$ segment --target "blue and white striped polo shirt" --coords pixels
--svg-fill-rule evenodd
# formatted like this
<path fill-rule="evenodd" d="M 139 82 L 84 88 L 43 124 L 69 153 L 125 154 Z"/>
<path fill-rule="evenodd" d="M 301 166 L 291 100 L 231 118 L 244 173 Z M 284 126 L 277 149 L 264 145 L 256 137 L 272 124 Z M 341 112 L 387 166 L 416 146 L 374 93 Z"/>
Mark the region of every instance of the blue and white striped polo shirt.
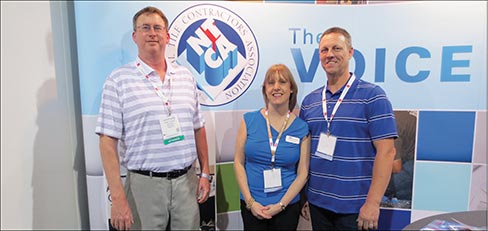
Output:
<path fill-rule="evenodd" d="M 121 164 L 131 170 L 146 170 L 158 172 L 165 172 L 177 169 L 181 169 L 192 164 L 197 159 L 194 130 L 204 126 L 204 120 L 200 110 L 195 80 L 188 69 L 175 63 L 171 63 L 167 60 L 167 71 L 163 85 L 158 74 L 153 69 L 138 59 L 114 70 L 106 80 L 103 89 L 99 114 L 97 122 L 96 133 L 105 135 L 119 139 L 119 154 L 121 158 Z M 170 99 L 172 114 L 178 117 L 184 140 L 166 145 L 163 142 L 162 133 L 159 119 L 168 115 L 168 110 L 164 105 L 163 101 L 153 88 L 153 86 L 149 81 L 153 82 L 158 88 L 163 89 L 163 94 Z M 141 63 L 140 69 L 149 76 L 149 80 L 145 78 L 143 73 L 136 67 L 136 63 Z"/>
<path fill-rule="evenodd" d="M 307 193 L 309 202 L 317 206 L 339 213 L 358 213 L 366 198 L 372 179 L 372 173 L 376 152 L 373 141 L 389 138 L 397 138 L 396 125 L 392 107 L 384 91 L 378 86 L 356 78 L 344 99 L 330 125 L 331 134 L 337 137 L 333 161 L 326 160 L 315 155 L 320 134 L 327 132 L 327 123 L 324 118 L 322 107 L 322 94 L 324 87 L 315 90 L 305 97 L 302 103 L 300 111 L 300 118 L 304 119 L 309 125 L 312 137 L 311 149 L 310 176 Z M 326 92 L 328 119 L 332 110 L 344 88 L 333 94 L 328 90 Z"/>

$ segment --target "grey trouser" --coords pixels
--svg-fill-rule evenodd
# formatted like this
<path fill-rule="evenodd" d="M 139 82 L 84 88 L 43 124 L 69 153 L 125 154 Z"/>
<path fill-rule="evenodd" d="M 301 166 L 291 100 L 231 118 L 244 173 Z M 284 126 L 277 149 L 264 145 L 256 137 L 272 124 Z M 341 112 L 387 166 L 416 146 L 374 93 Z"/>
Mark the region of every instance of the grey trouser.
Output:
<path fill-rule="evenodd" d="M 198 178 L 193 167 L 187 173 L 177 178 L 173 179 L 158 177 L 152 177 L 135 173 L 129 172 L 125 183 L 125 189 L 127 197 L 134 219 L 134 223 L 131 227 L 131 230 L 165 230 L 169 221 L 171 230 L 199 230 L 199 209 L 196 195 L 198 184 Z"/>

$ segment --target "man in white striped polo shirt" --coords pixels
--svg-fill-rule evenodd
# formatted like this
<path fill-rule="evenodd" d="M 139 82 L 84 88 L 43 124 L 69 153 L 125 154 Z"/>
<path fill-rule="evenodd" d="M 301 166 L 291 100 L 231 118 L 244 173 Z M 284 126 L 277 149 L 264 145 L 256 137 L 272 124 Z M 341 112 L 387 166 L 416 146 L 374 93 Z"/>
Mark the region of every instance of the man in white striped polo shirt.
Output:
<path fill-rule="evenodd" d="M 109 75 L 104 84 L 96 132 L 100 137 L 100 148 L 103 165 L 111 194 L 112 204 L 110 225 L 119 230 L 136 229 L 145 230 L 152 229 L 199 230 L 199 213 L 198 204 L 206 201 L 210 192 L 208 153 L 204 121 L 200 108 L 195 80 L 189 70 L 174 63 L 170 63 L 165 57 L 165 48 L 169 42 L 168 19 L 158 8 L 146 7 L 137 12 L 133 18 L 133 30 L 132 37 L 138 48 L 138 56 L 136 60 L 116 69 Z M 121 179 L 119 167 L 120 163 L 129 170 L 124 187 Z M 192 165 L 198 157 L 202 177 L 198 178 Z"/>

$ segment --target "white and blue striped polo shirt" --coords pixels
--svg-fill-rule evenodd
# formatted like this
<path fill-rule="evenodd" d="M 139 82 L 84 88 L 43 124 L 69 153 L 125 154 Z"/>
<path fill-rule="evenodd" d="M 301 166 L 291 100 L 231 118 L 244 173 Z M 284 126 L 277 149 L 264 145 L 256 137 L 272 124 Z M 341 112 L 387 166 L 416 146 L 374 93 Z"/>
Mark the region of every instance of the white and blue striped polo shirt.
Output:
<path fill-rule="evenodd" d="M 99 114 L 97 122 L 96 133 L 105 135 L 119 139 L 119 154 L 121 158 L 121 164 L 130 170 L 145 170 L 159 172 L 166 172 L 177 169 L 181 169 L 192 164 L 197 159 L 194 130 L 204 126 L 204 120 L 200 110 L 195 80 L 188 69 L 175 63 L 171 63 L 167 60 L 167 71 L 163 85 L 158 74 L 153 69 L 138 59 L 114 70 L 106 80 L 103 89 Z M 149 81 L 153 82 L 158 88 L 163 89 L 163 94 L 170 99 L 172 114 L 178 117 L 184 140 L 164 145 L 159 119 L 168 116 L 168 109 L 164 105 L 163 101 L 153 88 L 153 86 Z M 150 79 L 145 78 L 143 73 L 136 67 L 136 63 L 141 63 L 140 68 Z"/>
<path fill-rule="evenodd" d="M 336 145 L 333 160 L 331 161 L 321 158 L 315 155 L 320 134 L 327 132 L 327 123 L 324 118 L 322 107 L 322 94 L 324 87 L 315 90 L 305 97 L 302 103 L 299 116 L 308 123 L 312 135 L 311 150 L 310 175 L 307 193 L 309 202 L 317 206 L 339 213 L 358 213 L 366 198 L 372 179 L 372 173 L 376 152 L 373 141 L 389 138 L 397 138 L 396 125 L 392 107 L 384 91 L 378 86 L 359 79 L 356 79 L 346 95 L 330 125 L 331 134 L 337 137 Z M 327 90 L 326 95 L 328 118 L 341 93 L 345 87 L 333 94 Z"/>

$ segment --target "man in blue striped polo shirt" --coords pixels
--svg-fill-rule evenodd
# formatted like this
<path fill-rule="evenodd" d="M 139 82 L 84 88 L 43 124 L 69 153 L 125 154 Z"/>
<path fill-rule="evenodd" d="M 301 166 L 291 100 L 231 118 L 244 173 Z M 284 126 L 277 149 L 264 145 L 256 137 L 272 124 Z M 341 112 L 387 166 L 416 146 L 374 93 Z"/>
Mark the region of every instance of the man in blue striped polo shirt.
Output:
<path fill-rule="evenodd" d="M 384 91 L 378 86 L 355 77 L 353 73 L 349 72 L 349 62 L 353 55 L 354 50 L 351 42 L 351 37 L 347 31 L 338 27 L 334 27 L 327 30 L 322 34 L 319 45 L 319 52 L 321 64 L 326 73 L 327 78 L 326 85 L 313 91 L 304 98 L 300 111 L 300 117 L 308 123 L 312 134 L 310 173 L 306 194 L 308 199 L 312 225 L 313 230 L 337 230 L 378 229 L 379 206 L 389 181 L 395 154 L 394 139 L 398 136 L 392 107 Z"/>
<path fill-rule="evenodd" d="M 172 230 L 199 230 L 199 209 L 198 204 L 206 201 L 210 192 L 208 152 L 204 121 L 200 108 L 195 80 L 189 70 L 174 63 L 170 63 L 165 57 L 165 49 L 169 41 L 168 20 L 161 10 L 153 7 L 146 7 L 134 14 L 132 37 L 138 48 L 138 56 L 136 60 L 116 69 L 109 75 L 104 84 L 96 132 L 100 137 L 100 149 L 102 161 L 112 200 L 110 225 L 119 230 L 150 230 L 155 229 L 164 230 L 168 227 Z M 119 167 L 120 163 L 129 170 L 124 187 L 121 179 Z M 198 178 L 192 165 L 198 157 L 202 177 Z"/>

